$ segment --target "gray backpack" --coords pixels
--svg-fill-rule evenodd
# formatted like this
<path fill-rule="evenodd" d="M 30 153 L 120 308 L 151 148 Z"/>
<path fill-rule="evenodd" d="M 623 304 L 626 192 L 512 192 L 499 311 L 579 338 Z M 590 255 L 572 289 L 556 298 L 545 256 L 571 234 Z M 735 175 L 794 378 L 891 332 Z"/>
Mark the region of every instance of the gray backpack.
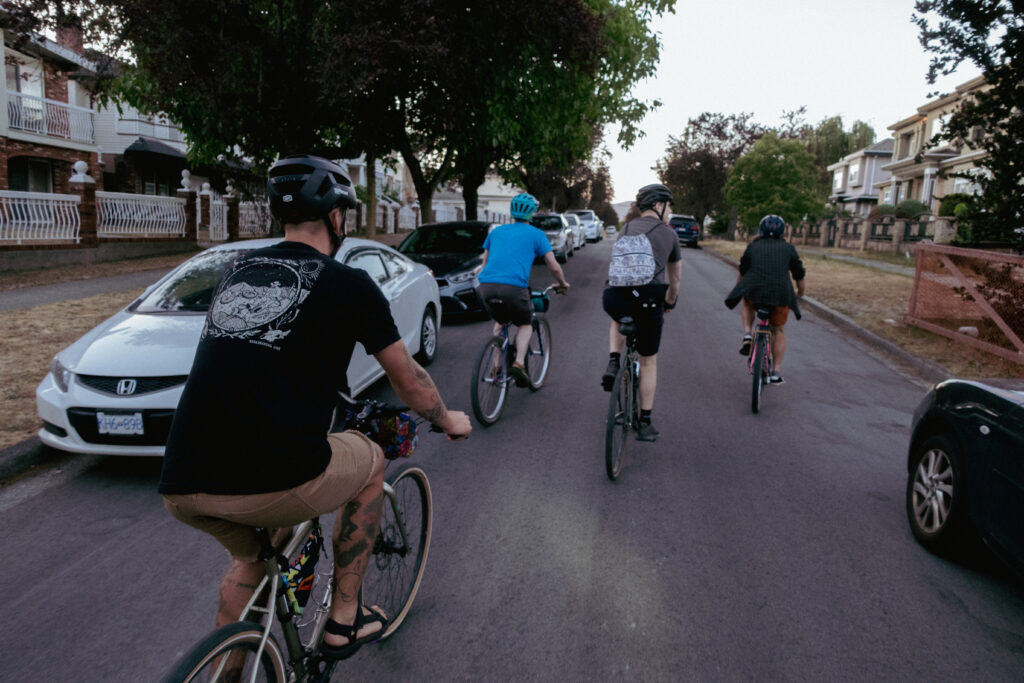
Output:
<path fill-rule="evenodd" d="M 608 274 L 608 285 L 615 287 L 631 287 L 645 285 L 652 282 L 657 272 L 657 265 L 652 246 L 647 234 L 659 226 L 657 224 L 645 233 L 635 235 L 622 235 L 614 244 Z"/>

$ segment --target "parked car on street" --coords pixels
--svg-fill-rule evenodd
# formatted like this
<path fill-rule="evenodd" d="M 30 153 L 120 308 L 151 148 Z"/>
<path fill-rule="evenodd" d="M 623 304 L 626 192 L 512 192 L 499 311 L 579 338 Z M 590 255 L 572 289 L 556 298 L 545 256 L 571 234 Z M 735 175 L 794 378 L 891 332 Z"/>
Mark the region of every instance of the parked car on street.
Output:
<path fill-rule="evenodd" d="M 226 267 L 243 252 L 279 243 L 281 239 L 261 239 L 217 245 L 192 257 L 145 290 L 139 298 L 54 356 L 49 372 L 36 389 L 37 408 L 44 425 L 38 436 L 45 445 L 69 452 L 123 455 L 162 455 L 172 419 L 192 364 L 213 294 Z M 405 345 L 423 364 L 430 363 L 437 351 L 440 304 L 437 285 L 427 266 L 413 262 L 396 251 L 377 242 L 348 237 L 335 257 L 344 264 L 367 271 L 390 302 L 392 314 Z M 347 372 L 351 393 L 359 394 L 385 373 L 376 360 L 357 343 Z"/>
<path fill-rule="evenodd" d="M 592 210 L 574 210 L 567 213 L 577 216 L 583 225 L 584 240 L 594 242 L 601 240 L 603 235 L 603 227 L 600 221 Z"/>
<path fill-rule="evenodd" d="M 456 221 L 423 225 L 414 230 L 398 247 L 398 251 L 412 260 L 427 266 L 432 270 L 438 286 L 443 314 L 446 318 L 450 316 L 470 316 L 485 312 L 476 292 L 477 276 L 482 268 L 482 256 L 484 240 L 494 224 L 481 221 Z"/>
<path fill-rule="evenodd" d="M 574 214 L 565 212 L 564 216 L 568 223 L 573 236 L 573 251 L 583 248 L 586 244 L 583 226 L 581 220 Z"/>
<path fill-rule="evenodd" d="M 680 214 L 672 214 L 669 218 L 668 223 L 676 232 L 680 245 L 684 245 L 695 248 L 699 248 L 700 232 L 700 228 L 693 216 Z"/>
<path fill-rule="evenodd" d="M 534 214 L 531 220 L 531 224 L 545 232 L 557 260 L 564 264 L 572 254 L 572 232 L 564 215 L 555 213 Z"/>
<path fill-rule="evenodd" d="M 978 536 L 1024 578 L 1024 380 L 996 380 L 974 381 L 951 379 L 936 384 L 926 395 L 914 413 L 907 465 L 906 510 L 913 536 L 927 549 L 938 554 L 953 554 L 969 548 L 972 540 Z"/>

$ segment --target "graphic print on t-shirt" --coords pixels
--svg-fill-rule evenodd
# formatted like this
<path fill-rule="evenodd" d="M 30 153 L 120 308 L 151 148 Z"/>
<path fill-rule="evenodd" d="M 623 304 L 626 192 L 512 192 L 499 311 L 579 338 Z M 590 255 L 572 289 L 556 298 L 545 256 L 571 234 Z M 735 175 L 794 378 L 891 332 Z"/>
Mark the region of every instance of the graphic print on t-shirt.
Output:
<path fill-rule="evenodd" d="M 230 273 L 220 288 L 212 305 L 203 336 L 237 338 L 278 348 L 274 343 L 289 335 L 292 322 L 299 316 L 299 306 L 308 295 L 312 286 L 323 270 L 324 264 L 317 260 L 299 261 L 255 257 L 247 261 Z"/>

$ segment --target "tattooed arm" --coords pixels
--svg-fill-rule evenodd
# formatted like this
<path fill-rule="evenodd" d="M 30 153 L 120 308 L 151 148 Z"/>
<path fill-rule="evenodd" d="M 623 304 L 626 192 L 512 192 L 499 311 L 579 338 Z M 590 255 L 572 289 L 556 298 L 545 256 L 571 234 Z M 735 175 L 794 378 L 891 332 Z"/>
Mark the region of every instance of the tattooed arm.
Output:
<path fill-rule="evenodd" d="M 409 354 L 403 342 L 397 341 L 378 352 L 375 357 L 384 369 L 392 386 L 400 398 L 411 409 L 445 432 L 451 438 L 463 438 L 469 435 L 471 428 L 469 417 L 464 412 L 447 410 L 430 376 Z"/>

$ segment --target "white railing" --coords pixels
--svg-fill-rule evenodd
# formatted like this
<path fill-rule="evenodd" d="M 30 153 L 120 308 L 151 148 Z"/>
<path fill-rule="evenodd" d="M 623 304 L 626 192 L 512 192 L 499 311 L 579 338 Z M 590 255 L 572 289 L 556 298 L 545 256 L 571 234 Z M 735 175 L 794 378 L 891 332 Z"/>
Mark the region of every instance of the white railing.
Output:
<path fill-rule="evenodd" d="M 159 121 L 154 121 L 145 119 L 119 118 L 115 125 L 115 131 L 120 134 L 135 135 L 143 135 L 159 139 L 178 142 L 184 141 L 184 137 L 179 128 L 174 123 Z"/>
<path fill-rule="evenodd" d="M 19 244 L 26 240 L 73 240 L 78 243 L 80 236 L 80 217 L 78 208 L 81 198 L 76 195 L 50 194 L 30 192 L 0 191 L 0 242 L 15 242 Z"/>
<path fill-rule="evenodd" d="M 270 232 L 271 220 L 268 202 L 244 201 L 239 203 L 239 234 L 245 236 L 268 236 Z"/>
<path fill-rule="evenodd" d="M 184 235 L 186 226 L 185 200 L 180 198 L 96 191 L 97 219 L 97 232 L 99 237 L 138 237 Z"/>
<path fill-rule="evenodd" d="M 404 230 L 411 230 L 416 228 L 416 213 L 411 205 L 406 205 L 401 207 L 398 214 L 398 228 Z"/>
<path fill-rule="evenodd" d="M 210 207 L 209 237 L 211 241 L 226 241 L 228 237 L 228 210 L 227 203 L 222 200 L 215 200 L 211 198 Z"/>
<path fill-rule="evenodd" d="M 92 143 L 94 139 L 93 110 L 7 90 L 8 124 L 11 129 L 23 130 L 38 134 L 63 138 L 69 140 Z"/>
<path fill-rule="evenodd" d="M 459 219 L 456 207 L 446 204 L 435 206 L 434 213 L 434 221 L 438 222 L 455 221 Z"/>

